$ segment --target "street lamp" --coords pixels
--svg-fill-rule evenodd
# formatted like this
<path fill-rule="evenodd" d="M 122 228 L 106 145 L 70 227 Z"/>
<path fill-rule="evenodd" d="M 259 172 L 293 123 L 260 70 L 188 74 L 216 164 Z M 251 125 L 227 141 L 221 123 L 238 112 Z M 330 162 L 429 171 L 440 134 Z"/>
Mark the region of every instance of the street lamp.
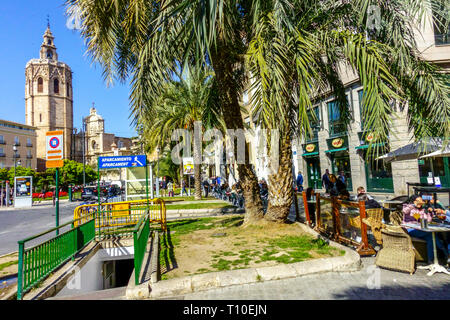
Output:
<path fill-rule="evenodd" d="M 159 187 L 159 157 L 160 149 L 158 146 L 156 150 L 157 152 L 157 166 L 156 183 L 156 192 L 158 198 L 160 196 Z"/>

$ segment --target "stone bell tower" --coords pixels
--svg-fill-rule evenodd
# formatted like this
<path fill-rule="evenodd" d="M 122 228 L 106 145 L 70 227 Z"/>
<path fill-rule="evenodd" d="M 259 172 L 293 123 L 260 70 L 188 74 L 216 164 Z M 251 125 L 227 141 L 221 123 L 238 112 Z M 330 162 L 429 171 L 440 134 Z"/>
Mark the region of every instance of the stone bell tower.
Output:
<path fill-rule="evenodd" d="M 26 82 L 25 87 L 25 100 L 26 124 L 37 127 L 37 145 L 38 171 L 45 170 L 46 136 L 47 131 L 64 130 L 64 159 L 70 159 L 73 127 L 73 102 L 72 79 L 72 72 L 69 66 L 62 62 L 58 61 L 58 54 L 54 43 L 54 39 L 49 24 L 43 36 L 43 42 L 41 46 L 39 59 L 33 59 L 28 62 L 26 66 L 25 73 Z"/>

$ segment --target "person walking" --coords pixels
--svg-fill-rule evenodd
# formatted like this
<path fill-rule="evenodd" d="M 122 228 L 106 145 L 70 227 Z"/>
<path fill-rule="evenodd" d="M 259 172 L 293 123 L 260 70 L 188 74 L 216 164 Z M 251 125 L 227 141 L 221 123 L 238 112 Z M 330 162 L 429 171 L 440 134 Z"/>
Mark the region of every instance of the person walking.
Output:
<path fill-rule="evenodd" d="M 162 197 L 164 197 L 168 194 L 166 194 L 167 186 L 166 177 L 164 176 L 162 181 L 161 184 Z"/>
<path fill-rule="evenodd" d="M 55 206 L 56 202 L 56 188 L 54 188 L 53 191 L 52 196 L 53 206 Z"/>
<path fill-rule="evenodd" d="M 301 172 L 299 171 L 296 181 L 297 185 L 297 188 L 298 192 L 302 192 L 303 190 L 303 177 Z"/>
<path fill-rule="evenodd" d="M 208 198 L 209 188 L 210 187 L 209 183 L 207 179 L 206 178 L 203 182 L 204 191 L 205 193 L 205 197 Z"/>
<path fill-rule="evenodd" d="M 323 176 L 322 177 L 322 182 L 324 188 L 325 186 L 326 193 L 329 193 L 331 188 L 331 182 L 329 176 L 329 169 L 326 169 L 326 170 Z"/>
<path fill-rule="evenodd" d="M 174 196 L 173 189 L 173 182 L 171 181 L 169 181 L 167 185 L 168 191 L 168 195 L 169 197 L 173 197 Z"/>
<path fill-rule="evenodd" d="M 185 192 L 186 196 L 188 196 L 188 194 L 186 188 L 186 182 L 183 178 L 182 183 L 181 188 L 182 186 L 181 195 L 182 197 Z"/>

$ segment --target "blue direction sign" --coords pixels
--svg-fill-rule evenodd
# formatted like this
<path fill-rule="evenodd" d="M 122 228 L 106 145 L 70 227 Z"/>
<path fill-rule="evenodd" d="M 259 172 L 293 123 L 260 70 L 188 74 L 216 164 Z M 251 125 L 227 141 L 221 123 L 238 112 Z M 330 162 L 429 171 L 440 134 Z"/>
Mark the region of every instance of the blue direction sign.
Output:
<path fill-rule="evenodd" d="M 146 167 L 146 155 L 134 155 L 132 156 L 122 156 L 100 157 L 98 158 L 99 164 L 99 169 L 123 168 L 128 167 Z"/>

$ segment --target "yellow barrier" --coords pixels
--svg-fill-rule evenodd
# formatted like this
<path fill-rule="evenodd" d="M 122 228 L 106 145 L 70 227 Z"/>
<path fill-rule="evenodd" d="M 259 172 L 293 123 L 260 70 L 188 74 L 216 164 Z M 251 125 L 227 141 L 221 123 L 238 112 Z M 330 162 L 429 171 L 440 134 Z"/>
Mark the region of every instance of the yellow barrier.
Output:
<path fill-rule="evenodd" d="M 157 198 L 158 199 L 144 200 L 139 200 L 120 202 L 108 203 L 104 203 L 100 205 L 96 204 L 82 205 L 75 208 L 74 213 L 74 220 L 78 219 L 75 226 L 80 225 L 87 221 L 88 214 L 96 213 L 96 229 L 103 229 L 113 227 L 121 227 L 130 226 L 136 224 L 148 208 L 150 221 L 152 223 L 160 223 L 162 230 L 166 230 L 166 226 L 167 222 L 166 217 L 166 209 L 164 200 Z M 86 221 L 82 219 L 86 217 Z"/>

